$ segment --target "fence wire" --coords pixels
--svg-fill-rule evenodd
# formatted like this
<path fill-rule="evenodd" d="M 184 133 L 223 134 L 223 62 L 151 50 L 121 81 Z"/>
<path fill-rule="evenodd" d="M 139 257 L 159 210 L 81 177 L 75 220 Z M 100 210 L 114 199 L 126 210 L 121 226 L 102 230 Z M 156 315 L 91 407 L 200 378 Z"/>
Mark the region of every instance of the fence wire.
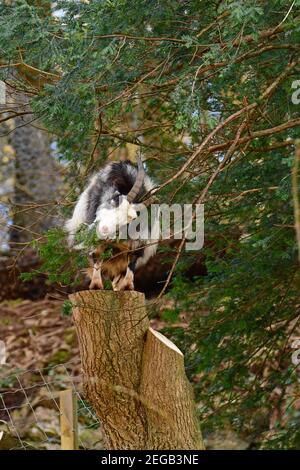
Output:
<path fill-rule="evenodd" d="M 38 368 L 9 374 L 0 373 L 0 449 L 20 450 L 35 449 L 59 449 L 61 440 L 60 429 L 60 419 L 62 412 L 60 406 L 59 394 L 62 390 L 71 389 L 77 401 L 77 411 L 76 422 L 78 430 L 78 443 L 80 449 L 103 449 L 103 441 L 100 422 L 91 407 L 85 402 L 80 389 L 80 376 L 72 376 L 66 364 L 60 364 L 42 369 Z M 72 427 L 73 432 L 77 431 Z"/>

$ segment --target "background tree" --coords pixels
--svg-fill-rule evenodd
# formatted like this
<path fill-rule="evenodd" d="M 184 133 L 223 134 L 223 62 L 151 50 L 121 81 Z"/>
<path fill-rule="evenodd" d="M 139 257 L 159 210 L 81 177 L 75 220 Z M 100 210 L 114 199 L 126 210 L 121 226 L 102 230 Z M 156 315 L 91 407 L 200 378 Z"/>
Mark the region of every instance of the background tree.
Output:
<path fill-rule="evenodd" d="M 0 143 L 0 212 L 0 251 L 5 252 L 9 250 L 9 227 L 8 223 L 9 219 L 8 209 L 9 205 L 9 199 L 13 192 L 13 170 L 14 166 L 13 159 L 14 155 L 13 148 L 9 144 L 8 137 L 7 135 L 1 138 Z M 8 133 L 9 129 L 5 122 L 0 127 L 1 134 L 3 135 Z"/>
<path fill-rule="evenodd" d="M 50 204 L 59 199 L 59 192 L 61 179 L 59 165 L 55 161 L 53 153 L 50 146 L 51 140 L 47 132 L 40 128 L 38 123 L 31 124 L 22 117 L 17 117 L 14 121 L 14 128 L 11 134 L 10 142 L 15 154 L 15 176 L 13 202 L 14 208 L 13 223 L 10 236 L 11 245 L 14 249 L 18 246 L 15 244 L 23 244 L 34 239 L 52 226 L 58 224 Z"/>
<path fill-rule="evenodd" d="M 10 245 L 14 248 L 32 240 L 40 233 L 50 228 L 54 223 L 54 218 L 49 209 L 49 203 L 59 189 L 60 178 L 58 165 L 54 160 L 53 152 L 50 147 L 51 139 L 46 130 L 33 118 L 29 103 L 27 83 L 38 85 L 35 81 L 35 77 L 31 70 L 25 68 L 22 73 L 24 84 L 22 89 L 14 70 L 10 71 L 16 79 L 15 86 L 6 88 L 6 106 L 2 106 L 2 111 L 9 123 L 10 127 L 9 131 L 0 137 L 3 142 L 7 136 L 14 153 L 14 186 L 12 199 L 14 204 L 12 217 L 13 221 L 10 231 Z M 45 18 L 51 14 L 51 2 L 43 0 L 39 2 L 28 2 L 28 4 L 35 4 L 40 7 L 40 12 Z M 3 3 L 14 8 L 14 2 L 8 1 Z M 22 51 L 19 49 L 19 56 L 22 57 Z"/>

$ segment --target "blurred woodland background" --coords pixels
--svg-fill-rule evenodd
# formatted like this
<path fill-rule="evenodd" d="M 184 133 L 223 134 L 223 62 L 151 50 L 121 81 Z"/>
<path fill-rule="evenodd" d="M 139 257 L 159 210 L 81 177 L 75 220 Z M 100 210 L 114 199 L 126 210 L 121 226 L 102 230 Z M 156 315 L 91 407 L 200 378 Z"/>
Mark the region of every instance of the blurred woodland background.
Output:
<path fill-rule="evenodd" d="M 5 99 L 0 99 L 0 338 L 6 349 L 0 372 L 0 391 L 8 402 L 23 438 L 35 447 L 42 448 L 33 427 L 17 409 L 25 401 L 16 377 L 28 370 L 24 386 L 32 386 L 39 370 L 63 390 L 67 374 L 80 383 L 80 363 L 76 336 L 70 316 L 68 293 L 88 287 L 82 271 L 87 264 L 86 255 L 68 251 L 63 226 L 88 178 L 108 160 L 135 159 L 137 149 L 142 151 L 146 168 L 157 184 L 155 195 L 161 203 L 205 203 L 205 244 L 201 252 L 187 252 L 179 240 L 161 241 L 157 254 L 136 277 L 136 289 L 145 293 L 152 327 L 164 332 L 185 354 L 186 370 L 195 392 L 198 412 L 207 448 L 252 449 L 300 449 L 300 428 L 299 361 L 292 358 L 300 343 L 299 253 L 300 247 L 299 171 L 300 165 L 300 58 L 300 1 L 202 0 L 75 0 L 51 2 L 47 0 L 0 1 L 0 79 L 5 85 Z M 29 395 L 42 415 L 39 426 L 48 429 L 55 449 L 55 426 L 51 421 L 51 404 L 37 393 L 39 386 Z M 85 438 L 89 448 L 101 446 L 99 422 Z M 8 416 L 0 409 L 0 421 L 5 422 Z"/>

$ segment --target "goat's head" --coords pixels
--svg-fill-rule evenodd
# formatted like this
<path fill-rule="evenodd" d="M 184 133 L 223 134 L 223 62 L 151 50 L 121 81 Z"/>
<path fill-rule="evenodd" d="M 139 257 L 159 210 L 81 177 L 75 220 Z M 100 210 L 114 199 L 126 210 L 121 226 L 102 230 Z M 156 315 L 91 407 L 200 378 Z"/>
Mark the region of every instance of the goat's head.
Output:
<path fill-rule="evenodd" d="M 122 195 L 117 191 L 104 203 L 98 208 L 96 216 L 96 228 L 98 236 L 103 239 L 110 238 L 115 235 L 120 228 L 128 224 L 137 217 L 137 206 L 134 202 L 142 187 L 145 175 L 145 173 L 141 159 L 138 157 L 138 170 L 136 180 L 128 195 Z"/>

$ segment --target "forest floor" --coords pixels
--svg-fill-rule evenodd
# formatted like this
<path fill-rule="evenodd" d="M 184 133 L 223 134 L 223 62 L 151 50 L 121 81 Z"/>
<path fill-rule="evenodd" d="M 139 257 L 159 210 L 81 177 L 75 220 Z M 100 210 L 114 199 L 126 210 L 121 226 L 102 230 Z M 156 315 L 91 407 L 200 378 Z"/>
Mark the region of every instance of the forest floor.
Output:
<path fill-rule="evenodd" d="M 6 433 L 10 438 L 0 440 L 0 449 L 13 447 L 18 448 L 60 449 L 59 413 L 59 391 L 68 388 L 73 388 L 78 395 L 78 416 L 79 438 L 80 448 L 103 448 L 103 443 L 98 421 L 88 406 L 81 397 L 80 378 L 80 360 L 76 334 L 71 317 L 62 315 L 63 300 L 52 300 L 46 296 L 43 300 L 33 301 L 20 299 L 0 302 L 0 339 L 4 341 L 6 349 L 5 363 L 0 367 L 0 432 Z"/>
<path fill-rule="evenodd" d="M 17 369 L 24 370 L 29 370 L 49 367 L 63 363 L 68 363 L 73 375 L 78 374 L 80 365 L 79 353 L 74 326 L 70 317 L 62 315 L 61 311 L 62 307 L 62 301 L 48 299 L 46 298 L 39 301 L 35 301 L 16 299 L 18 300 L 5 301 L 0 304 L 0 337 L 5 338 L 6 350 L 6 364 Z"/>
<path fill-rule="evenodd" d="M 75 328 L 71 317 L 63 314 L 63 300 L 53 300 L 49 294 L 43 300 L 7 300 L 0 303 L 0 340 L 4 341 L 6 349 L 6 357 L 0 361 L 0 450 L 15 448 L 60 449 L 59 404 L 59 392 L 70 387 L 76 392 L 78 400 L 78 427 L 80 448 L 89 449 L 102 449 L 104 445 L 100 424 L 93 411 L 82 397 L 80 356 Z M 207 448 L 214 449 L 227 448 L 244 449 L 249 445 L 230 432 L 210 436 L 206 442 Z M 161 330 L 167 325 L 159 315 L 151 320 L 151 326 L 157 330 Z M 189 314 L 182 314 L 177 326 L 187 327 L 189 322 Z M 166 299 L 161 308 L 166 308 L 168 303 Z"/>

